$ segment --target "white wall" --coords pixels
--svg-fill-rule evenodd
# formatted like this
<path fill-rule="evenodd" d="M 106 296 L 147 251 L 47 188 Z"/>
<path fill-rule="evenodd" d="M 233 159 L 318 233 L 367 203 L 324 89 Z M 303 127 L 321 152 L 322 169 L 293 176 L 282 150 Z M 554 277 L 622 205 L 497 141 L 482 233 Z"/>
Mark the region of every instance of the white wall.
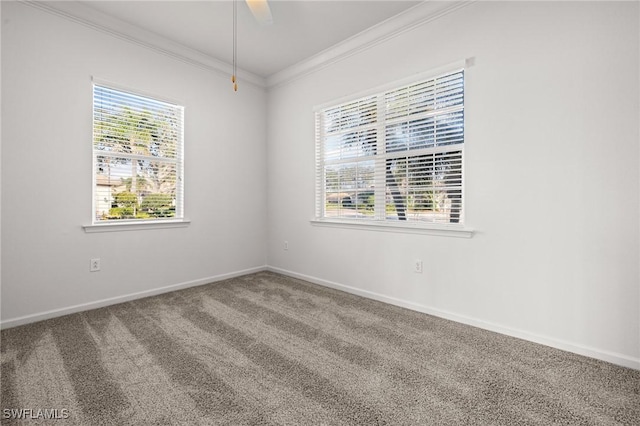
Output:
<path fill-rule="evenodd" d="M 639 179 L 639 3 L 509 2 L 478 2 L 269 92 L 268 107 L 268 264 L 275 269 L 329 285 L 350 287 L 352 291 L 580 353 L 640 368 Z M 472 56 L 476 62 L 466 73 L 466 224 L 477 231 L 471 239 L 321 227 L 309 224 L 314 214 L 314 106 Z M 412 260 L 424 260 L 424 274 L 412 273 Z M 289 251 L 283 251 L 283 240 L 289 241 Z"/>
<path fill-rule="evenodd" d="M 96 302 L 192 281 L 200 282 L 265 265 L 266 218 L 264 213 L 266 204 L 266 94 L 264 89 L 245 84 L 234 94 L 228 78 L 29 6 L 12 2 L 2 2 L 2 229 L 2 323 L 8 325 L 40 318 L 43 313 Z M 185 107 L 185 215 L 193 222 L 186 228 L 87 234 L 81 226 L 91 222 L 92 170 L 92 93 L 91 76 L 182 102 Z M 89 273 L 89 260 L 92 256 L 102 258 L 102 271 Z"/>

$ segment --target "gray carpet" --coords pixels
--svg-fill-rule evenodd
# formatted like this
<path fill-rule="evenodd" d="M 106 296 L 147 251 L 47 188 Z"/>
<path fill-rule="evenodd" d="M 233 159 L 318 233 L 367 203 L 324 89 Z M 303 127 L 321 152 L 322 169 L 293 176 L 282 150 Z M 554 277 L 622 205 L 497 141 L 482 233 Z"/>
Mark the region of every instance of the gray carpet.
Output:
<path fill-rule="evenodd" d="M 1 401 L 3 424 L 110 425 L 180 424 L 225 425 L 261 424 L 286 425 L 464 425 L 548 425 L 553 423 L 584 425 L 640 425 L 640 372 L 336 291 L 266 271 L 234 279 L 5 330 L 1 333 Z M 6 420 L 6 409 L 31 408 L 30 417 L 38 417 L 38 409 L 55 409 L 69 418 L 50 422 Z"/>

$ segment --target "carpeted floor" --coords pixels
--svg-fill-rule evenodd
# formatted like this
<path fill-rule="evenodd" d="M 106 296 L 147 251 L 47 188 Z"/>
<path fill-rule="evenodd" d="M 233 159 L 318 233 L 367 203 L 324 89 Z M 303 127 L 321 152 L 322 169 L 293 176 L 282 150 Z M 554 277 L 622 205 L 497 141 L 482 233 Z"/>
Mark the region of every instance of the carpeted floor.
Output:
<path fill-rule="evenodd" d="M 2 424 L 113 425 L 179 424 L 226 425 L 258 424 L 305 425 L 387 424 L 396 425 L 548 425 L 553 423 L 584 425 L 640 425 L 640 372 L 340 292 L 268 272 L 256 274 L 6 330 L 1 333 Z M 69 418 L 47 422 L 35 420 L 19 421 L 6 419 L 9 409 L 30 409 L 29 417 L 37 417 L 40 409 L 59 410 L 51 413 Z"/>

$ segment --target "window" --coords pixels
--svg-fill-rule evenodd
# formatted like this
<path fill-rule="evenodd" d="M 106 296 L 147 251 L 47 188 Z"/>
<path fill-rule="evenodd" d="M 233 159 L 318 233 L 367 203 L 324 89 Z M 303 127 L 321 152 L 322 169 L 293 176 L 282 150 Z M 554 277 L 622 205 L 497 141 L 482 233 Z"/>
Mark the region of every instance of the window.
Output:
<path fill-rule="evenodd" d="M 411 225 L 444 224 L 463 224 L 464 80 L 464 69 L 325 108 L 316 111 L 316 216 L 318 220 L 336 220 L 342 222 L 379 222 Z"/>
<path fill-rule="evenodd" d="M 98 84 L 93 84 L 93 150 L 94 172 L 93 198 L 94 224 L 117 221 L 128 222 L 175 220 L 183 218 L 183 107 L 173 104 Z"/>

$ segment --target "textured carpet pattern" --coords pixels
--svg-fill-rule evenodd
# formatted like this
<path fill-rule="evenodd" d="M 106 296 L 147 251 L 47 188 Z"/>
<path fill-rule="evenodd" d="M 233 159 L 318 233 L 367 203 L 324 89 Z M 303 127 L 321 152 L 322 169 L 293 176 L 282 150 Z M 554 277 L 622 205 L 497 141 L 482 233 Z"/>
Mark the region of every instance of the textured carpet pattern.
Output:
<path fill-rule="evenodd" d="M 268 272 L 260 273 L 5 330 L 1 333 L 2 424 L 52 424 L 97 425 L 101 424 L 304 425 L 461 425 L 547 425 L 551 423 L 585 425 L 640 425 L 640 372 L 336 291 Z M 44 409 L 66 410 L 68 419 L 51 421 L 6 419 L 6 409 L 32 409 L 31 416 Z"/>

